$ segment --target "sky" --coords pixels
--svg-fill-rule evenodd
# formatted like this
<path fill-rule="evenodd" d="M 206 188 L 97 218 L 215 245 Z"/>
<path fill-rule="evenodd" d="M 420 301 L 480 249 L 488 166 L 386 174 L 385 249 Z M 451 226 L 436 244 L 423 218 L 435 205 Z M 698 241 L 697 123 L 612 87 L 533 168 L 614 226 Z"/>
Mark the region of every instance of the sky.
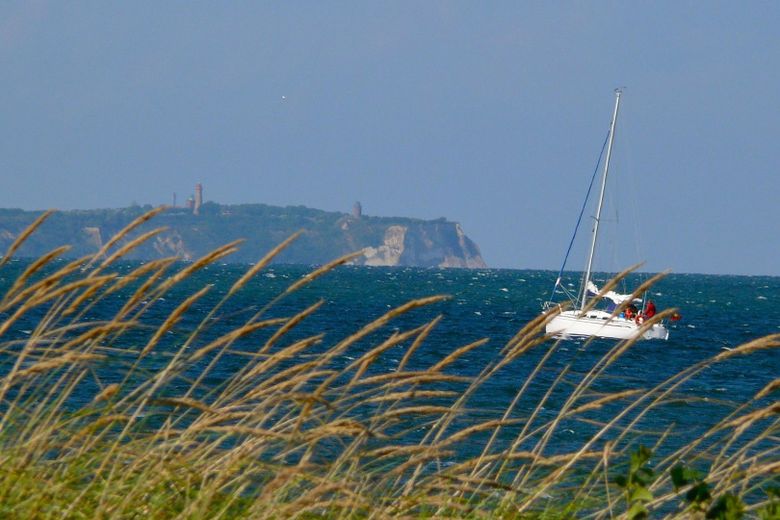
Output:
<path fill-rule="evenodd" d="M 624 87 L 608 190 L 610 205 L 603 222 L 620 223 L 600 260 L 604 269 L 618 269 L 642 260 L 646 271 L 780 276 L 780 159 L 780 3 L 776 2 L 344 2 L 104 2 L 46 2 L 30 0 L 0 3 L 0 207 L 80 209 L 169 204 L 175 191 L 181 203 L 201 181 L 205 199 L 224 204 L 255 203 L 298 205 L 348 213 L 357 200 L 367 215 L 449 219 L 460 223 L 490 267 L 559 269 L 609 125 L 616 87 Z M 587 246 L 579 240 L 567 267 L 583 269 Z M 588 209 L 579 236 L 587 238 L 594 210 Z"/>

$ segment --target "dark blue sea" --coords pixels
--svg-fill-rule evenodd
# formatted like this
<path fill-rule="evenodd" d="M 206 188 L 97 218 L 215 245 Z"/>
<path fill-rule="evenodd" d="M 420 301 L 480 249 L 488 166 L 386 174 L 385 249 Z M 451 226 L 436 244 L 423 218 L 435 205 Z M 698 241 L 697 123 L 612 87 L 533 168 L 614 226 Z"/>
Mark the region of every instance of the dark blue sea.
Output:
<path fill-rule="evenodd" d="M 287 345 L 296 339 L 324 333 L 324 340 L 304 357 L 330 347 L 393 308 L 413 299 L 434 295 L 449 295 L 447 300 L 410 311 L 342 353 L 333 363 L 343 367 L 396 332 L 418 327 L 440 315 L 442 319 L 410 360 L 408 369 L 425 369 L 462 346 L 485 337 L 490 341 L 462 356 L 445 371 L 450 374 L 474 377 L 501 358 L 502 347 L 528 322 L 538 316 L 558 273 L 535 270 L 479 270 L 353 267 L 344 265 L 279 300 L 264 311 L 266 317 L 289 317 L 322 299 L 323 306 L 300 323 L 282 342 Z M 672 273 L 652 287 L 650 294 L 659 310 L 676 306 L 683 319 L 669 324 L 669 341 L 638 341 L 597 379 L 589 393 L 591 397 L 632 389 L 650 390 L 681 371 L 759 337 L 780 332 L 780 278 L 761 276 L 719 276 Z M 775 348 L 735 357 L 707 367 L 672 390 L 657 407 L 634 427 L 641 442 L 652 445 L 661 432 L 672 431 L 663 448 L 671 451 L 690 442 L 736 406 L 749 400 L 780 374 L 780 355 Z M 525 383 L 529 388 L 510 415 L 521 419 L 534 411 L 553 418 L 570 391 L 615 343 L 598 339 L 589 343 L 581 341 L 546 342 L 533 348 L 496 372 L 471 396 L 456 427 L 499 418 Z M 184 280 L 157 301 L 144 301 L 151 331 L 187 296 L 209 284 L 210 290 L 165 337 L 165 342 L 142 362 L 150 373 L 164 364 L 248 266 L 212 265 Z M 239 326 L 314 268 L 276 265 L 259 273 L 212 317 L 202 337 L 192 346 L 193 350 Z M 614 404 L 592 412 L 589 421 L 571 421 L 557 432 L 552 450 L 565 451 L 591 437 L 601 423 L 620 412 L 623 404 Z M 229 354 L 209 375 L 203 386 L 216 388 L 244 365 L 246 357 Z M 127 294 L 117 292 L 91 309 L 85 320 L 109 319 L 126 301 Z M 387 350 L 368 370 L 368 374 L 394 372 L 409 343 Z M 35 327 L 41 314 L 32 313 L 16 323 L 3 340 L 24 339 Z M 251 352 L 259 349 L 272 330 L 242 339 L 233 349 Z M 4 292 L 27 263 L 19 260 L 3 268 L 0 288 Z M 117 359 L 97 369 L 104 383 L 112 381 L 112 370 L 124 369 L 129 362 L 117 354 Z M 117 347 L 137 347 L 147 339 L 139 332 L 135 346 L 133 336 L 123 337 Z M 507 443 L 518 431 L 509 426 L 501 431 Z M 462 391 L 465 385 L 453 382 L 436 388 Z M 83 402 L 89 402 L 95 390 L 85 383 Z M 631 274 L 627 285 L 632 287 L 647 276 Z M 548 352 L 542 368 L 529 382 L 529 377 Z M 117 268 L 126 273 L 139 264 L 129 264 Z M 570 273 L 568 283 L 577 284 L 577 273 Z M 596 283 L 605 282 L 607 275 L 596 275 Z"/>

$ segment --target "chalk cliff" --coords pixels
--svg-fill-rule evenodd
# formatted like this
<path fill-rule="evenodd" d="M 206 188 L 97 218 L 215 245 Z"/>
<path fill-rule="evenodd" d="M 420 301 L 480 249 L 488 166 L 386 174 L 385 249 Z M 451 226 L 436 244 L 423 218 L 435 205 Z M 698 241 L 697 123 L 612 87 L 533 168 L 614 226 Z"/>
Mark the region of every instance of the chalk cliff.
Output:
<path fill-rule="evenodd" d="M 438 267 L 486 268 L 477 245 L 466 236 L 459 224 L 445 221 L 425 222 L 409 225 L 391 225 L 386 228 L 382 243 L 377 247 L 369 246 L 364 249 L 364 265 Z"/>
<path fill-rule="evenodd" d="M 170 208 L 129 235 L 119 246 L 144 232 L 162 226 L 167 229 L 133 251 L 128 257 L 135 259 L 150 259 L 176 255 L 184 260 L 193 260 L 234 239 L 245 239 L 238 252 L 227 259 L 236 262 L 253 262 L 296 231 L 303 231 L 302 236 L 278 257 L 278 261 L 289 263 L 322 264 L 350 252 L 364 251 L 353 263 L 375 266 L 461 267 L 470 268 L 485 267 L 478 246 L 467 237 L 459 224 L 445 219 L 427 220 L 400 218 L 357 216 L 302 207 L 278 207 L 259 204 L 235 205 L 220 205 L 210 202 L 202 205 L 198 216 L 183 208 Z M 150 207 L 136 207 L 131 208 L 58 212 L 48 219 L 18 252 L 16 256 L 38 256 L 60 245 L 70 244 L 69 256 L 80 256 L 95 252 L 117 232 Z M 41 212 L 0 209 L 0 255 Z"/>

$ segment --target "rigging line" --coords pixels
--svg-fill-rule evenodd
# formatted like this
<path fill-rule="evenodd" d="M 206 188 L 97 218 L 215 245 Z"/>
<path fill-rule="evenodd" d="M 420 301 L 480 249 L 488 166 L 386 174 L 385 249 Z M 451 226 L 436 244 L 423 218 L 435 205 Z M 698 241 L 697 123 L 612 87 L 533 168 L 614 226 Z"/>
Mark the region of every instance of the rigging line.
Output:
<path fill-rule="evenodd" d="M 553 301 L 555 292 L 561 281 L 562 274 L 564 270 L 570 253 L 588 201 L 604 152 L 610 135 L 610 131 L 608 131 L 606 136 L 595 168 L 582 206 L 579 215 L 577 222 L 561 267 L 553 289 L 549 301 Z"/>
<path fill-rule="evenodd" d="M 628 192 L 631 196 L 627 199 L 631 205 L 633 224 L 634 249 L 635 261 L 646 260 L 643 227 L 644 221 L 640 220 L 644 213 L 642 211 L 648 209 L 641 203 L 647 198 L 645 197 L 638 201 L 638 194 L 646 195 L 646 190 L 643 189 L 642 183 L 643 177 L 639 175 L 634 165 L 632 141 L 628 140 L 625 156 L 627 160 L 627 170 L 629 174 L 627 178 L 630 184 Z M 642 294 L 642 313 L 644 314 L 648 300 L 648 290 Z M 644 270 L 637 273 L 640 283 L 642 283 L 650 277 Z M 631 123 L 625 126 L 630 129 Z"/>

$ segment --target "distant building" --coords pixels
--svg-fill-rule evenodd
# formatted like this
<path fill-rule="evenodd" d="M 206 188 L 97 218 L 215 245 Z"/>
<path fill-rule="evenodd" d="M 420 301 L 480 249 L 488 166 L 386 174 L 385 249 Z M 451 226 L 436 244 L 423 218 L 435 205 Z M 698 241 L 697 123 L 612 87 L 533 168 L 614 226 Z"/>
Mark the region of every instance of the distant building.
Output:
<path fill-rule="evenodd" d="M 352 216 L 357 219 L 362 217 L 362 206 L 360 202 L 359 201 L 354 203 L 352 211 Z"/>
<path fill-rule="evenodd" d="M 193 210 L 195 205 L 195 200 L 193 196 L 191 195 L 187 200 L 185 204 L 185 207 L 190 210 Z"/>
<path fill-rule="evenodd" d="M 195 186 L 195 191 L 193 211 L 193 215 L 198 215 L 203 201 L 202 192 L 202 184 L 198 182 Z"/>
<path fill-rule="evenodd" d="M 176 208 L 177 202 L 177 195 L 175 191 L 173 194 L 172 208 Z"/>

